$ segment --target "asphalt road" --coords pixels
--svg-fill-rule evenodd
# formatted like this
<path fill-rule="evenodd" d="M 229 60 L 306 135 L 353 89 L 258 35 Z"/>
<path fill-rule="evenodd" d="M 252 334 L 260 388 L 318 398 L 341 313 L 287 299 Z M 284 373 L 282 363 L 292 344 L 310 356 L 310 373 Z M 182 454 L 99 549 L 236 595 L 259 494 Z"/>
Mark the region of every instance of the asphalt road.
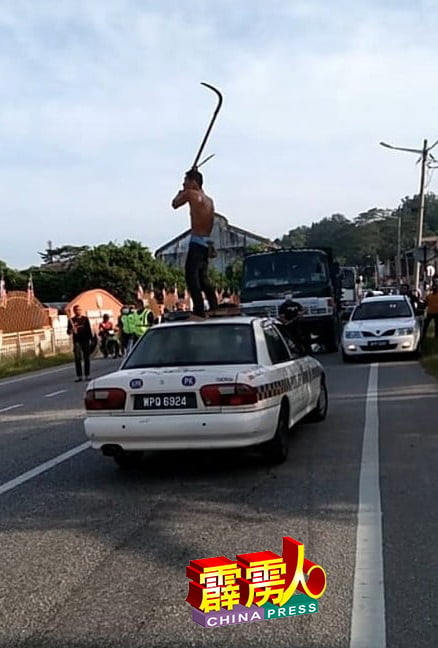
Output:
<path fill-rule="evenodd" d="M 437 426 L 438 384 L 414 362 L 385 362 L 370 370 L 370 364 L 343 365 L 337 355 L 320 356 L 327 370 L 330 405 L 327 421 L 317 424 L 300 424 L 292 433 L 289 460 L 281 467 L 267 468 L 254 452 L 236 452 L 152 454 L 141 471 L 125 473 L 95 451 L 84 449 L 45 471 L 44 463 L 86 442 L 82 426 L 84 384 L 75 384 L 72 366 L 0 382 L 0 648 L 36 648 L 245 647 L 261 646 L 281 648 L 435 648 L 438 644 L 438 571 L 436 545 L 438 534 Z M 191 559 L 269 550 L 281 554 L 282 538 L 287 535 L 304 542 L 306 557 L 325 567 L 328 585 L 316 614 L 205 630 L 192 622 L 186 598 L 188 586 L 185 569 Z M 372 483 L 380 485 L 382 513 L 382 542 L 356 557 L 356 546 L 362 547 L 375 516 L 367 517 L 373 506 Z M 368 620 L 358 593 L 367 586 L 369 571 L 375 580 L 375 616 Z M 93 363 L 94 376 L 115 368 L 116 362 L 100 360 Z M 374 556 L 383 557 L 383 578 L 379 578 Z M 361 507 L 361 544 L 357 544 L 359 500 Z M 378 473 L 371 450 L 374 439 L 378 451 Z M 352 643 L 352 625 L 359 629 L 360 642 Z M 377 379 L 377 398 L 369 389 L 375 375 Z M 383 628 L 384 643 L 374 643 Z M 40 466 L 40 474 L 22 476 Z"/>

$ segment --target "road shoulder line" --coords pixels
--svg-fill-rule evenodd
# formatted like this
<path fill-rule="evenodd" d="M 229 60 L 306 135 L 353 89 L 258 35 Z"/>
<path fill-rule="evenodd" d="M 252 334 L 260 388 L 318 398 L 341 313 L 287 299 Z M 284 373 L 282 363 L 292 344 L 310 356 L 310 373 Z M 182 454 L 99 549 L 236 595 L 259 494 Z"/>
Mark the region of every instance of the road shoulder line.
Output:
<path fill-rule="evenodd" d="M 15 488 L 37 476 L 47 471 L 61 463 L 82 452 L 90 447 L 90 442 L 86 442 L 43 463 L 28 471 L 5 483 L 0 485 L 0 495 L 1 495 Z"/>
<path fill-rule="evenodd" d="M 351 629 L 350 648 L 386 648 L 386 634 L 383 561 L 381 496 L 380 488 L 379 450 L 378 383 L 378 364 L 371 364 L 367 391 L 361 464 L 359 494 L 357 533 Z"/>

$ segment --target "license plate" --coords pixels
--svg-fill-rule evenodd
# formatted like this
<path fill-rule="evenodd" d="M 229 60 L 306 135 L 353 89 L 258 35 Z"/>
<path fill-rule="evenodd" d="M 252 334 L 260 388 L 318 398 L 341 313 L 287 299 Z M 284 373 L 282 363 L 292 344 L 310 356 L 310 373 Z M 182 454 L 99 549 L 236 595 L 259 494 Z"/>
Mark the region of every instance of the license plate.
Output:
<path fill-rule="evenodd" d="M 380 340 L 376 341 L 370 341 L 368 344 L 369 347 L 385 347 L 389 345 L 388 341 L 384 340 Z"/>
<path fill-rule="evenodd" d="M 196 393 L 185 392 L 183 393 L 149 394 L 136 394 L 134 397 L 134 409 L 139 410 L 170 410 L 191 409 L 196 408 Z"/>

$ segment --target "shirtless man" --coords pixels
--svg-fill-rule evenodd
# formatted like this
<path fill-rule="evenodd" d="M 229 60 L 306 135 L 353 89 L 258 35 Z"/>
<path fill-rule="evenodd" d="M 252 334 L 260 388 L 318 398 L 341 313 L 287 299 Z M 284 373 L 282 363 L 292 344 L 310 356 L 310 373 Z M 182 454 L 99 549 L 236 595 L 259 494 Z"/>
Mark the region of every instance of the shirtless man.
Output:
<path fill-rule="evenodd" d="M 202 189 L 203 179 L 202 174 L 194 168 L 186 173 L 182 189 L 172 201 L 172 207 L 176 209 L 188 203 L 190 207 L 191 229 L 191 235 L 188 253 L 185 266 L 185 276 L 187 287 L 193 302 L 193 312 L 195 316 L 205 317 L 204 302 L 202 293 L 203 291 L 209 303 L 210 311 L 214 311 L 217 307 L 217 298 L 213 287 L 208 281 L 209 238 L 214 225 L 214 204 L 212 199 L 206 195 Z"/>

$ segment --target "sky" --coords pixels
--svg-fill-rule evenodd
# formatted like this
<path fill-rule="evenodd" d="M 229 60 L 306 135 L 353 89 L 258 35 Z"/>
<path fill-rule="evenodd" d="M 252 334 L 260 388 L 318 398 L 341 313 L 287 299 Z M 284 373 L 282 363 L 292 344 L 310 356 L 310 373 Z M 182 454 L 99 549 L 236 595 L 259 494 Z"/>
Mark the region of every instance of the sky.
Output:
<path fill-rule="evenodd" d="M 187 206 L 173 211 L 170 204 L 191 165 L 215 107 L 215 96 L 199 83 L 208 82 L 221 90 L 225 99 L 203 156 L 216 154 L 203 168 L 205 191 L 215 199 L 216 210 L 235 225 L 273 239 L 292 229 L 340 212 L 350 219 L 373 207 L 396 208 L 403 197 L 418 192 L 419 168 L 415 154 L 392 151 L 379 146 L 381 139 L 397 146 L 421 148 L 425 138 L 431 145 L 438 137 L 438 4 L 433 0 L 329 0 L 80 0 L 0 0 L 0 258 L 13 268 L 24 268 L 41 262 L 39 254 L 51 239 L 54 245 L 90 245 L 136 239 L 153 251 L 189 227 Z M 427 190 L 438 192 L 437 177 L 431 176 Z"/>

